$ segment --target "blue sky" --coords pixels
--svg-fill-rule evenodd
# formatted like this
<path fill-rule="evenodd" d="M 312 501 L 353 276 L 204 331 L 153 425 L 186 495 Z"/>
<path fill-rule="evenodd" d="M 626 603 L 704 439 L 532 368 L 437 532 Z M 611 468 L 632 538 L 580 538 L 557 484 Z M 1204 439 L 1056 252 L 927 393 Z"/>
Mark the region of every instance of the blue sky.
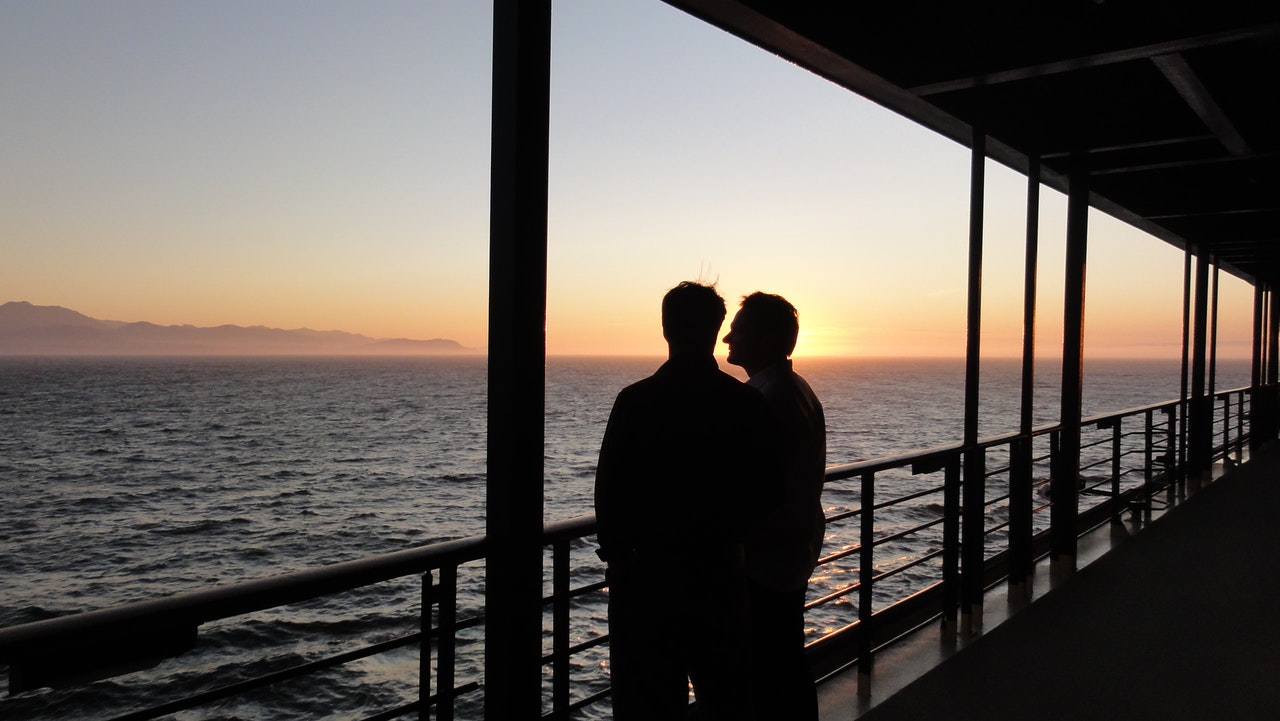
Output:
<path fill-rule="evenodd" d="M 6 165 L 0 175 L 1 298 L 72 307 L 95 317 L 158 322 L 342 329 L 382 337 L 450 337 L 472 347 L 485 344 L 491 7 L 475 0 L 344 2 L 9 2 L 0 5 L 0 146 Z M 683 278 L 714 279 L 729 300 L 758 289 L 785 294 L 802 310 L 801 354 L 956 355 L 963 353 L 968 191 L 968 150 L 655 0 L 558 0 L 554 5 L 550 184 L 548 345 L 552 353 L 662 353 L 657 310 L 661 292 Z M 1176 356 L 1180 330 L 1181 253 L 1096 212 L 1091 217 L 1087 354 Z M 1024 179 L 992 163 L 988 172 L 984 345 L 992 354 L 1016 354 L 1020 340 Z M 1052 356 L 1060 347 L 1062 241 L 1066 203 L 1046 190 L 1042 216 L 1040 353 Z M 1223 276 L 1223 353 L 1247 354 L 1251 292 L 1245 284 Z"/>

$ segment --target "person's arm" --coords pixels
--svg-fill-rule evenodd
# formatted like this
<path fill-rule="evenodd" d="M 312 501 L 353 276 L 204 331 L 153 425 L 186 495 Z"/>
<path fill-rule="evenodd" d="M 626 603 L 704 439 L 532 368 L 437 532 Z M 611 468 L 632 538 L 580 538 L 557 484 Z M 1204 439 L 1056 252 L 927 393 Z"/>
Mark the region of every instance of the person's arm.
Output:
<path fill-rule="evenodd" d="M 606 562 L 617 557 L 622 546 L 623 504 L 620 498 L 622 478 L 626 463 L 623 459 L 627 428 L 623 395 L 616 400 L 607 423 L 598 459 L 594 491 L 594 502 L 597 524 L 598 555 Z"/>

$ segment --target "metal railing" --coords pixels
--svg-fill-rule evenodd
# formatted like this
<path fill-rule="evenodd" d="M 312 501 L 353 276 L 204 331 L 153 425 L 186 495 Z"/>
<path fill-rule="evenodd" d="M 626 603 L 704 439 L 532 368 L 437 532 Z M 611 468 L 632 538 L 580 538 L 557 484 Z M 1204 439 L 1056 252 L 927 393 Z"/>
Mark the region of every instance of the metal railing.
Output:
<path fill-rule="evenodd" d="M 953 626 L 965 602 L 1025 559 L 1043 556 L 1047 547 L 1050 478 L 1063 427 L 1049 424 L 1024 435 L 1015 433 L 982 439 L 972 448 L 957 444 L 827 469 L 828 548 L 810 585 L 808 650 L 816 673 L 827 674 L 855 663 L 869 675 L 876 649 L 907 630 L 938 618 Z M 478 536 L 258 580 L 0 629 L 0 663 L 7 664 L 10 694 L 48 686 L 73 686 L 155 665 L 199 646 L 198 628 L 405 578 L 421 579 L 415 631 L 222 683 L 202 684 L 201 690 L 156 703 L 164 687 L 139 694 L 151 705 L 117 714 L 113 721 L 141 721 L 232 699 L 277 684 L 418 645 L 416 696 L 365 715 L 370 721 L 406 717 L 449 719 L 479 710 L 479 640 L 464 635 L 485 622 L 476 593 L 460 603 L 460 578 L 478 588 L 487 541 Z M 545 526 L 545 718 L 565 718 L 608 697 L 604 566 L 593 556 L 594 517 L 584 516 Z M 1186 402 L 1171 401 L 1088 418 L 1083 423 L 1079 476 L 1079 533 L 1124 513 L 1146 514 L 1182 481 Z M 1235 389 L 1214 394 L 1213 458 L 1241 463 L 1249 436 L 1250 389 Z M 966 454 L 977 454 L 984 501 L 981 508 L 964 508 L 961 500 Z M 903 489 L 887 501 L 877 497 L 894 486 Z"/>

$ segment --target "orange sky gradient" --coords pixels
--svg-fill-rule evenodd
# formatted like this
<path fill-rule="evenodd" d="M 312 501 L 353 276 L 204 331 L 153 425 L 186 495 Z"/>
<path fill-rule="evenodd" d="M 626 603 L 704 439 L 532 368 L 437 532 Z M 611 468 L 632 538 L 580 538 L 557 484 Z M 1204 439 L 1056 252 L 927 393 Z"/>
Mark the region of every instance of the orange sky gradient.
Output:
<path fill-rule="evenodd" d="M 350 331 L 380 338 L 448 338 L 481 350 L 486 344 L 491 9 L 471 0 L 384 3 L 372 14 L 359 3 L 333 3 L 320 13 L 306 2 L 230 5 L 180 4 L 158 14 L 150 2 L 123 0 L 107 4 L 50 2 L 0 4 L 0 83 L 5 192 L 0 194 L 0 299 L 67 307 L 100 319 L 208 326 L 226 324 Z M 658 310 L 662 292 L 683 279 L 714 279 L 731 306 L 755 289 L 782 294 L 800 308 L 802 333 L 796 356 L 963 356 L 965 345 L 969 161 L 968 150 L 655 0 L 559 0 L 554 10 L 550 165 L 547 351 L 554 355 L 662 355 Z M 1091 214 L 1085 353 L 1092 357 L 1176 357 L 1180 353 L 1183 255 L 1175 249 L 1096 212 Z M 989 162 L 985 226 L 983 352 L 991 357 L 1020 354 L 1025 179 Z M 1042 200 L 1037 354 L 1060 354 L 1065 200 L 1047 189 Z M 1248 357 L 1253 291 L 1239 279 L 1221 276 L 1219 355 Z"/>

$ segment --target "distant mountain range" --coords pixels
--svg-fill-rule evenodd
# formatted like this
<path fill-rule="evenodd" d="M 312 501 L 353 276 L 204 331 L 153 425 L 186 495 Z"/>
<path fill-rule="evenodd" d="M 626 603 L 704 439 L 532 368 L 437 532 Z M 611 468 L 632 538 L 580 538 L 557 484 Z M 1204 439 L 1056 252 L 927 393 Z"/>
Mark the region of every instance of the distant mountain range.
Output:
<path fill-rule="evenodd" d="M 146 322 L 128 322 L 95 319 L 60 306 L 37 306 L 27 302 L 8 302 L 0 306 L 0 355 L 406 355 L 461 354 L 478 352 L 449 339 L 414 340 L 410 339 L 378 339 L 340 331 L 286 330 L 259 326 L 245 327 L 230 325 L 199 327 L 188 325 L 162 326 Z"/>

